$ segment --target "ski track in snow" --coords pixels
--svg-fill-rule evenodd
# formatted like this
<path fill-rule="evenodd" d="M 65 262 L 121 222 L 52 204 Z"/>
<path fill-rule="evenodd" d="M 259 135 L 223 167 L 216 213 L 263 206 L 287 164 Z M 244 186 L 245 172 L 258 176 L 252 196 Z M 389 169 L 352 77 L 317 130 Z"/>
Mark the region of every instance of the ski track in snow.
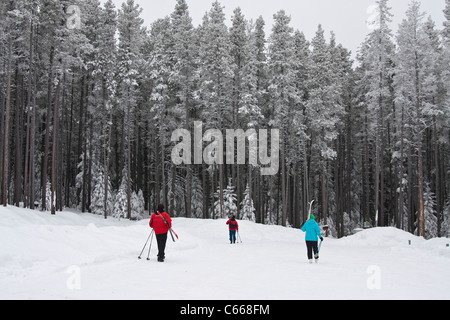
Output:
<path fill-rule="evenodd" d="M 142 255 L 142 261 L 137 258 L 151 230 L 148 226 L 149 219 L 133 222 L 67 211 L 52 216 L 47 212 L 32 211 L 13 207 L 0 207 L 0 299 L 75 299 L 226 300 L 378 299 L 450 299 L 450 248 L 446 246 L 450 241 L 446 238 L 426 240 L 394 228 L 375 228 L 341 239 L 324 238 L 319 263 L 308 264 L 303 232 L 299 230 L 239 221 L 242 243 L 229 244 L 226 220 L 205 220 L 173 218 L 173 227 L 180 239 L 175 243 L 168 237 L 165 263 L 156 262 L 157 246 L 154 237 L 150 257 L 147 262 L 148 244 Z"/>

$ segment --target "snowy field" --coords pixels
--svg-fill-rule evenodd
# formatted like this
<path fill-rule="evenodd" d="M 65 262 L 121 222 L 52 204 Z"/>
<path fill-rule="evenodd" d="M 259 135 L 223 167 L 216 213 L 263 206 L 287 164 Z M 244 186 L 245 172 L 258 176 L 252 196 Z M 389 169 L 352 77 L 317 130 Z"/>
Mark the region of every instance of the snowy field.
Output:
<path fill-rule="evenodd" d="M 364 231 L 340 240 L 327 238 L 323 242 L 319 264 L 308 264 L 303 231 L 275 226 L 265 226 L 239 220 L 242 243 L 230 245 L 225 220 L 194 220 L 175 218 L 172 224 L 180 239 L 175 243 L 168 237 L 165 263 L 156 262 L 156 241 L 152 241 L 151 261 L 146 261 L 147 249 L 141 261 L 137 258 L 149 234 L 148 219 L 138 222 L 122 221 L 66 211 L 55 216 L 45 213 L 10 207 L 0 209 L 0 299 L 106 299 L 187 300 L 292 300 L 317 299 L 450 299 L 450 239 L 425 240 L 394 228 L 378 228 Z"/>

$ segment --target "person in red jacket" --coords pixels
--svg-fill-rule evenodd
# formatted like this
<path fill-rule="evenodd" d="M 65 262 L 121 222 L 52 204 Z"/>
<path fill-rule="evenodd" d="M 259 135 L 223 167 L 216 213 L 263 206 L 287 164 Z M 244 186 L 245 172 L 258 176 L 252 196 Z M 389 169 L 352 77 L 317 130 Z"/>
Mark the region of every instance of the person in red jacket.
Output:
<path fill-rule="evenodd" d="M 229 225 L 229 230 L 230 244 L 232 244 L 236 242 L 236 232 L 239 228 L 239 227 L 234 215 L 231 215 L 229 220 L 225 223 L 228 225 Z"/>
<path fill-rule="evenodd" d="M 165 250 L 167 239 L 167 234 L 172 225 L 171 226 L 172 221 L 169 215 L 164 210 L 164 205 L 159 203 L 158 207 L 158 211 L 153 214 L 150 220 L 149 225 L 152 229 L 153 228 L 156 236 L 158 248 L 158 262 L 164 262 L 165 256 Z"/>

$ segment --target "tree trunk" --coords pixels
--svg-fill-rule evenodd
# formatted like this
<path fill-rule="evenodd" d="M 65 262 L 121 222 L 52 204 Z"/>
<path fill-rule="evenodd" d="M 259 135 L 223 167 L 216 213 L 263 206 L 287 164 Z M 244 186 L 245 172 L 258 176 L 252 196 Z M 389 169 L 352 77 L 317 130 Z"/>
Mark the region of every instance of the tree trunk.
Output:
<path fill-rule="evenodd" d="M 185 181 L 186 189 L 186 202 L 185 200 L 186 208 L 186 216 L 187 218 L 191 218 L 192 196 L 192 164 L 188 163 L 190 164 L 185 164 L 186 168 L 186 183 Z M 185 124 L 186 128 L 190 133 L 192 129 L 193 129 L 191 125 L 190 115 L 189 104 L 187 100 L 187 94 L 185 93 L 186 98 L 185 105 L 185 119 L 186 123 Z"/>
<path fill-rule="evenodd" d="M 58 126 L 59 102 L 59 98 L 61 83 L 61 79 L 58 79 L 58 83 L 55 95 L 53 115 L 54 122 L 53 129 L 53 137 L 52 158 L 51 189 L 51 215 L 55 215 L 56 211 L 55 206 L 55 199 L 56 177 L 56 173 L 57 141 Z"/>
<path fill-rule="evenodd" d="M 440 170 L 440 156 L 439 147 L 438 134 L 436 126 L 436 121 L 435 116 L 433 120 L 434 126 L 434 150 L 435 164 L 435 168 L 436 198 L 436 205 L 437 227 L 437 236 L 441 238 L 441 206 L 442 208 L 441 199 L 441 193 Z"/>
<path fill-rule="evenodd" d="M 12 54 L 12 40 L 11 35 L 8 39 L 8 55 L 7 78 L 7 90 L 6 94 L 5 115 L 4 129 L 3 162 L 3 206 L 6 207 L 8 202 L 8 195 L 9 179 L 8 175 L 9 167 L 9 129 L 10 107 L 11 85 Z"/>
<path fill-rule="evenodd" d="M 327 223 L 327 218 L 328 204 L 327 199 L 328 201 L 327 188 L 327 171 L 326 160 L 322 158 L 322 170 L 321 179 L 322 199 L 322 215 L 325 226 Z"/>
<path fill-rule="evenodd" d="M 27 118 L 26 122 L 27 124 L 25 154 L 24 179 L 24 207 L 27 208 L 29 203 L 29 183 L 30 179 L 29 174 L 29 166 L 30 158 L 34 157 L 30 150 L 30 144 L 34 144 L 34 141 L 31 141 L 30 137 L 31 135 L 31 115 L 35 106 L 30 105 L 32 101 L 31 99 L 32 95 L 36 95 L 32 88 L 32 81 L 34 74 L 34 48 L 33 44 L 34 38 L 34 24 L 31 20 L 30 38 L 29 51 L 30 49 L 29 62 L 29 70 L 27 92 Z"/>
<path fill-rule="evenodd" d="M 281 194 L 282 200 L 282 226 L 286 227 L 287 223 L 287 201 L 286 196 L 287 198 L 286 185 L 286 173 L 285 152 L 286 152 L 285 148 L 285 144 L 283 142 L 283 146 L 281 152 L 281 167 L 282 165 L 281 181 L 282 191 L 281 189 L 282 195 Z"/>
<path fill-rule="evenodd" d="M 130 103 L 128 103 L 127 110 L 127 124 L 126 122 L 127 130 L 127 219 L 131 220 L 131 133 L 130 135 L 131 129 L 130 131 L 131 123 L 131 108 Z"/>
<path fill-rule="evenodd" d="M 419 228 L 420 236 L 425 237 L 425 225 L 424 206 L 424 202 L 423 179 L 424 179 L 423 172 L 423 164 L 422 143 L 421 116 L 421 103 L 420 80 L 420 76 L 418 62 L 418 54 L 416 51 L 415 54 L 416 61 L 415 68 L 415 72 L 416 80 L 415 78 L 416 100 L 416 123 L 417 137 L 418 159 L 418 181 L 419 203 Z"/>
<path fill-rule="evenodd" d="M 14 162 L 15 166 L 14 185 L 14 199 L 13 203 L 18 207 L 20 207 L 21 198 L 22 192 L 21 188 L 22 186 L 21 180 L 22 180 L 22 139 L 22 132 L 23 122 L 21 121 L 22 117 L 22 108 L 23 99 L 20 98 L 19 94 L 23 89 L 23 77 L 21 74 L 19 77 L 19 66 L 16 62 L 15 80 L 16 82 L 15 101 L 14 124 L 14 135 L 15 145 L 14 150 L 15 148 Z M 22 85 L 20 86 L 20 82 Z"/>
<path fill-rule="evenodd" d="M 105 130 L 108 132 L 107 137 L 107 141 L 104 148 L 104 191 L 104 218 L 107 219 L 108 213 L 108 208 L 109 176 L 109 170 L 111 141 L 112 135 L 112 128 L 111 128 L 113 120 L 113 114 L 112 110 L 109 110 L 109 118 L 104 125 Z M 107 96 L 107 88 L 106 79 L 103 79 L 103 107 L 106 112 L 107 110 L 106 106 Z"/>

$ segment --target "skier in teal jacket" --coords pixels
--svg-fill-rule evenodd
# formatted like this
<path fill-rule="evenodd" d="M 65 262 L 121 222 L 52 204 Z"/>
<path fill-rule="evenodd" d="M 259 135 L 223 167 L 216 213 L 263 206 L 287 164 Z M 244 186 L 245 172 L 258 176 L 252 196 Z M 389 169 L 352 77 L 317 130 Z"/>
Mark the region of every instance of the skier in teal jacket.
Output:
<path fill-rule="evenodd" d="M 309 262 L 312 263 L 313 252 L 314 252 L 314 256 L 317 264 L 319 258 L 318 251 L 318 237 L 323 242 L 323 238 L 320 232 L 320 228 L 318 224 L 315 220 L 315 215 L 311 214 L 309 219 L 303 226 L 301 230 L 306 233 L 305 239 L 307 248 L 307 253 Z"/>

